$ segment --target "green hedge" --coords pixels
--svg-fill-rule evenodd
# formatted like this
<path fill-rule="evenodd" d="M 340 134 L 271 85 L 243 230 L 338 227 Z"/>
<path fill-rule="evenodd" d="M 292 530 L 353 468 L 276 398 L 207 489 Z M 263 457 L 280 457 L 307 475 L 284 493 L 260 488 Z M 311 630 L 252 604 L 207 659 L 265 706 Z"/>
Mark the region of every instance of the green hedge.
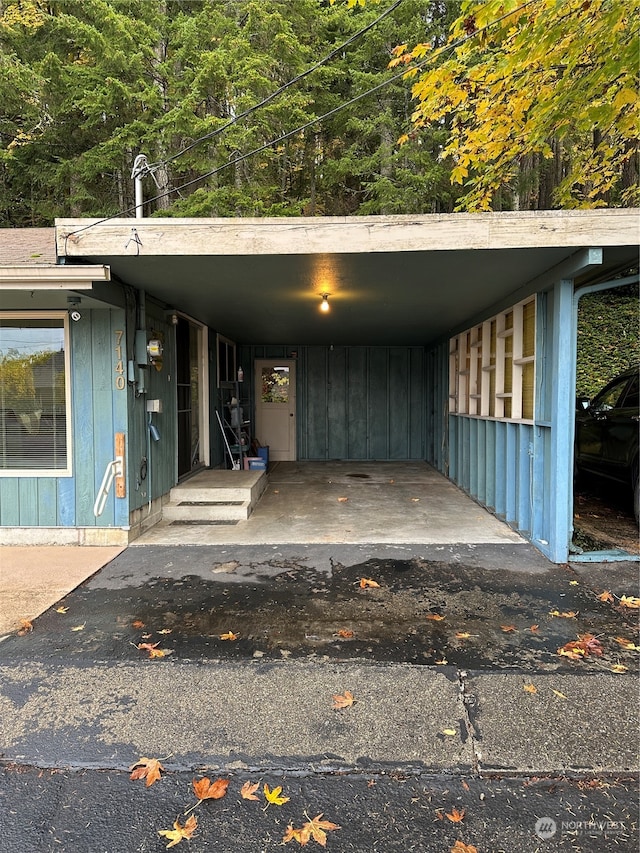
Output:
<path fill-rule="evenodd" d="M 609 381 L 619 373 L 640 362 L 640 307 L 638 285 L 617 288 L 583 296 L 579 301 L 578 318 L 578 339 L 576 392 L 578 396 L 593 397 Z"/>

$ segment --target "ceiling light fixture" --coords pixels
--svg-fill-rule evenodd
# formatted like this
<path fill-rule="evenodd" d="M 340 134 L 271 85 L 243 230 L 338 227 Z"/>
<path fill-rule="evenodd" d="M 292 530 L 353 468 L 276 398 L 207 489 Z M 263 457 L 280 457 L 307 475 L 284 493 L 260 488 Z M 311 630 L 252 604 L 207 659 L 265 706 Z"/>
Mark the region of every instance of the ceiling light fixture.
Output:
<path fill-rule="evenodd" d="M 328 300 L 329 294 L 325 293 L 323 294 L 322 295 L 322 301 L 320 306 L 320 310 L 326 313 L 330 310 L 330 308 Z"/>

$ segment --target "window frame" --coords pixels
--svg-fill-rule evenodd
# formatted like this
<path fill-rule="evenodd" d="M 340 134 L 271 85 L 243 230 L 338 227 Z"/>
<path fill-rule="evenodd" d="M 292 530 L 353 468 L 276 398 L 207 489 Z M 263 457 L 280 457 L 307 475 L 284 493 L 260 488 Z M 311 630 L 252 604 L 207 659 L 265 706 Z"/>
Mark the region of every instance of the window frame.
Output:
<path fill-rule="evenodd" d="M 236 343 L 220 333 L 216 333 L 216 359 L 217 389 L 223 387 L 223 383 L 236 381 L 237 377 L 237 347 Z M 221 346 L 225 346 L 226 355 L 227 377 L 221 377 L 221 363 L 220 354 Z M 232 353 L 233 364 L 229 373 L 229 353 Z"/>
<path fill-rule="evenodd" d="M 67 478 L 73 476 L 73 434 L 72 395 L 70 337 L 70 325 L 68 312 L 64 310 L 52 310 L 48 311 L 0 311 L 0 320 L 40 320 L 61 319 L 63 323 L 65 385 L 66 454 L 66 468 L 0 468 L 0 478 L 41 478 L 45 477 L 54 478 Z"/>
<path fill-rule="evenodd" d="M 519 302 L 452 337 L 449 342 L 449 414 L 502 421 L 533 424 L 535 420 L 535 348 L 537 313 L 536 295 Z M 525 354 L 525 306 L 533 305 L 533 352 Z M 531 389 L 532 398 L 525 399 L 525 367 L 533 364 L 534 373 Z M 530 403 L 531 417 L 522 416 Z"/>

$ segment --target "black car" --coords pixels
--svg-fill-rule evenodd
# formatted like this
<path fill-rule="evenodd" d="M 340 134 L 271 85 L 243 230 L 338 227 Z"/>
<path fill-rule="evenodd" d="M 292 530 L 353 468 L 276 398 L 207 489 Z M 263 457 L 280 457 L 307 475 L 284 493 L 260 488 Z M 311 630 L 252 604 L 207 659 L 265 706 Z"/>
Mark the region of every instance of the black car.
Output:
<path fill-rule="evenodd" d="M 639 520 L 640 510 L 639 467 L 638 458 L 640 419 L 640 372 L 637 366 L 619 375 L 610 382 L 590 401 L 583 398 L 578 399 L 576 419 L 575 464 L 577 473 L 582 471 L 622 483 L 633 491 L 635 518 Z"/>

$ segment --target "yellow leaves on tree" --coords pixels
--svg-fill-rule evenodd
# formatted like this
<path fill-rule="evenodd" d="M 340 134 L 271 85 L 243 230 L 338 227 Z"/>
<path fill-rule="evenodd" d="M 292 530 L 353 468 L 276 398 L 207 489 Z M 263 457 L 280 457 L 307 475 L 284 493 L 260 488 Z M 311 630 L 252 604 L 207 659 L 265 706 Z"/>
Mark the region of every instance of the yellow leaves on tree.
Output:
<path fill-rule="evenodd" d="M 159 835 L 170 839 L 170 843 L 166 845 L 166 849 L 175 846 L 184 839 L 190 840 L 197 827 L 197 819 L 195 815 L 192 815 L 187 818 L 184 825 L 180 825 L 178 819 L 174 822 L 172 830 L 162 830 L 158 831 Z"/>
<path fill-rule="evenodd" d="M 281 806 L 290 800 L 290 798 L 282 795 L 282 786 L 278 786 L 272 789 L 265 783 L 263 789 L 264 795 L 267 800 L 267 805 L 271 804 Z"/>
<path fill-rule="evenodd" d="M 161 773 L 164 769 L 159 760 L 154 758 L 142 757 L 128 769 L 131 771 L 130 780 L 146 779 L 145 786 L 149 787 L 161 778 Z"/>
<path fill-rule="evenodd" d="M 592 0 L 582 3 L 551 3 L 546 0 L 507 4 L 502 0 L 468 0 L 451 28 L 448 46 L 433 50 L 425 63 L 425 45 L 418 45 L 407 53 L 400 46 L 391 59 L 392 67 L 416 63 L 406 73 L 420 71 L 411 91 L 418 104 L 411 118 L 416 128 L 447 122 L 451 129 L 441 155 L 452 162 L 451 182 L 465 185 L 466 191 L 457 208 L 471 211 L 490 210 L 495 195 L 501 191 L 510 192 L 517 181 L 519 165 L 527 158 L 544 170 L 544 161 L 561 158 L 566 170 L 551 199 L 554 207 L 593 207 L 611 204 L 630 206 L 638 202 L 637 175 L 629 183 L 623 173 L 636 154 L 640 109 L 635 74 L 637 67 L 637 34 L 629 4 L 619 0 Z"/>
<path fill-rule="evenodd" d="M 323 820 L 323 813 L 309 820 L 299 829 L 295 829 L 292 824 L 288 825 L 287 830 L 283 838 L 283 844 L 293 840 L 297 841 L 301 846 L 305 846 L 311 838 L 322 846 L 326 848 L 327 837 L 326 833 L 329 831 L 340 830 L 340 826 L 327 820 Z"/>

